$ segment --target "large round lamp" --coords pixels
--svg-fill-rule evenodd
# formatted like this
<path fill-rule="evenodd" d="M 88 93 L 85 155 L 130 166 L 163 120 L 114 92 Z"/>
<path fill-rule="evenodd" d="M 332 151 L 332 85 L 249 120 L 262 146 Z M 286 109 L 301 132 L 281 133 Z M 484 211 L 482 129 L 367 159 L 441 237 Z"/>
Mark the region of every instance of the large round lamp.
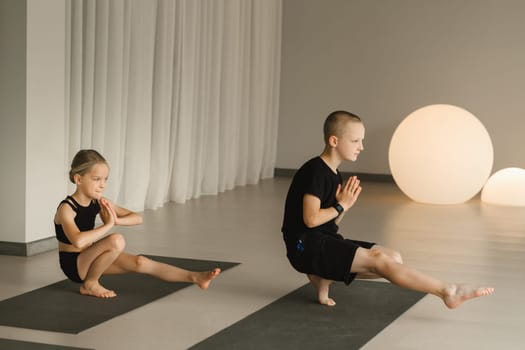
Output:
<path fill-rule="evenodd" d="M 482 190 L 481 197 L 482 202 L 491 204 L 509 206 L 525 206 L 525 169 L 517 168 L 505 168 L 494 173 L 488 180 Z"/>
<path fill-rule="evenodd" d="M 493 162 L 493 146 L 488 132 L 479 120 L 471 113 L 456 106 L 441 104 L 437 104 L 421 108 L 408 115 L 400 124 L 395 131 L 391 140 L 389 150 L 389 165 L 395 182 L 406 195 L 417 202 L 436 204 L 456 204 L 464 202 L 470 199 L 480 191 L 491 173 Z"/>

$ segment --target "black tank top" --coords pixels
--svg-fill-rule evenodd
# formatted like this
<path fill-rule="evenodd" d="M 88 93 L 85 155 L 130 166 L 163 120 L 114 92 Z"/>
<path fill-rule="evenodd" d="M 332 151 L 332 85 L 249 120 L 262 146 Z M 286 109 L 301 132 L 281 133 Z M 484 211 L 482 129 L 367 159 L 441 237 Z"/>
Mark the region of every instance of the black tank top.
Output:
<path fill-rule="evenodd" d="M 64 203 L 69 205 L 73 210 L 76 214 L 74 220 L 77 226 L 80 231 L 88 231 L 93 229 L 95 224 L 95 219 L 100 210 L 100 207 L 98 201 L 94 200 L 87 207 L 81 206 L 72 196 L 68 196 L 62 201 L 61 201 L 59 206 Z M 55 231 L 57 240 L 63 243 L 67 244 L 71 244 L 64 231 L 61 225 L 55 223 Z"/>

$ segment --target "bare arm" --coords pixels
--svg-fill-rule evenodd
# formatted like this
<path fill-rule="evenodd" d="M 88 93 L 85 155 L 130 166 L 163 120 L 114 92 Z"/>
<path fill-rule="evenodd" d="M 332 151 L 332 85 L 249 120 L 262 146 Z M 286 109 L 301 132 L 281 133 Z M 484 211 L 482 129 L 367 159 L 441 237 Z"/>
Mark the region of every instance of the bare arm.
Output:
<path fill-rule="evenodd" d="M 99 201 L 101 208 L 104 207 L 111 212 L 113 216 L 115 221 L 115 225 L 128 226 L 137 225 L 142 224 L 143 220 L 141 216 L 137 213 L 125 208 L 116 205 L 105 198 L 103 198 Z"/>
<path fill-rule="evenodd" d="M 339 204 L 344 207 L 344 211 L 338 218 L 338 211 L 334 208 L 326 208 L 322 209 L 320 199 L 317 197 L 306 193 L 303 198 L 303 219 L 306 226 L 310 228 L 316 227 L 325 223 L 337 217 L 336 223 L 339 223 L 346 212 L 348 210 L 354 205 L 361 191 L 360 182 L 355 175 L 347 180 L 344 186 L 339 186 L 337 190 L 336 197 Z"/>
<path fill-rule="evenodd" d="M 303 198 L 303 219 L 306 226 L 310 228 L 316 227 L 325 223 L 337 217 L 339 212 L 334 208 L 327 208 L 321 209 L 321 202 L 319 198 L 310 194 L 305 194 Z"/>
<path fill-rule="evenodd" d="M 101 208 L 101 217 L 103 221 L 103 224 L 89 231 L 80 231 L 74 220 L 76 213 L 67 205 L 61 205 L 58 209 L 55 218 L 55 223 L 62 225 L 62 227 L 66 236 L 75 248 L 82 250 L 94 243 L 110 231 L 114 225 L 114 221 L 112 217 L 106 210 Z"/>

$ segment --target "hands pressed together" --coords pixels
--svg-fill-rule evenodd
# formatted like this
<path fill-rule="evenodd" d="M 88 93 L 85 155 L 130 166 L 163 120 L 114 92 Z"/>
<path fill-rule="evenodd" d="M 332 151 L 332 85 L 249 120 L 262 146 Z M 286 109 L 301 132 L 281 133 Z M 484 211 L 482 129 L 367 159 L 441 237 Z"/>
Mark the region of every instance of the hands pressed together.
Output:
<path fill-rule="evenodd" d="M 118 225 L 118 221 L 119 221 L 118 217 L 114 209 L 108 200 L 104 198 L 99 199 L 100 209 L 100 215 L 101 219 L 104 223 L 105 224 L 114 225 Z"/>
<path fill-rule="evenodd" d="M 360 185 L 360 180 L 355 176 L 351 176 L 346 182 L 343 186 L 339 185 L 336 192 L 336 198 L 339 204 L 344 207 L 345 211 L 352 207 L 361 193 L 362 188 Z"/>

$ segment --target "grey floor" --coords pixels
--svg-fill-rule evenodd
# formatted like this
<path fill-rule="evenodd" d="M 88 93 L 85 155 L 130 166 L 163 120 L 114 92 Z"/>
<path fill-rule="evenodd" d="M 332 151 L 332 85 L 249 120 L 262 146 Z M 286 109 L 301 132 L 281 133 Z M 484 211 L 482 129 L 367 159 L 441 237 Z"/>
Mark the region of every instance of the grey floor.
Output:
<path fill-rule="evenodd" d="M 206 292 L 193 286 L 76 335 L 71 335 L 5 327 L 0 327 L 0 338 L 100 349 L 184 349 L 206 338 L 304 284 L 305 278 L 291 269 L 285 257 L 280 232 L 283 204 L 290 178 L 274 178 L 213 196 L 207 196 L 181 204 L 170 203 L 161 209 L 144 211 L 145 224 L 140 227 L 121 229 L 127 240 L 127 250 L 135 253 L 242 262 L 241 265 L 222 274 Z M 522 295 L 525 285 L 525 208 L 507 208 L 484 205 L 476 198 L 463 205 L 439 206 L 418 204 L 409 200 L 393 184 L 365 183 L 363 192 L 357 204 L 347 215 L 340 231 L 356 239 L 370 240 L 401 251 L 407 264 L 445 280 L 493 286 L 497 289 L 494 295 L 469 302 L 454 311 L 447 310 L 438 298 L 428 295 L 367 344 L 363 349 L 521 349 L 525 348 L 525 306 Z M 64 278 L 57 264 L 57 252 L 51 252 L 27 258 L 0 256 L 0 300 L 56 282 Z"/>

